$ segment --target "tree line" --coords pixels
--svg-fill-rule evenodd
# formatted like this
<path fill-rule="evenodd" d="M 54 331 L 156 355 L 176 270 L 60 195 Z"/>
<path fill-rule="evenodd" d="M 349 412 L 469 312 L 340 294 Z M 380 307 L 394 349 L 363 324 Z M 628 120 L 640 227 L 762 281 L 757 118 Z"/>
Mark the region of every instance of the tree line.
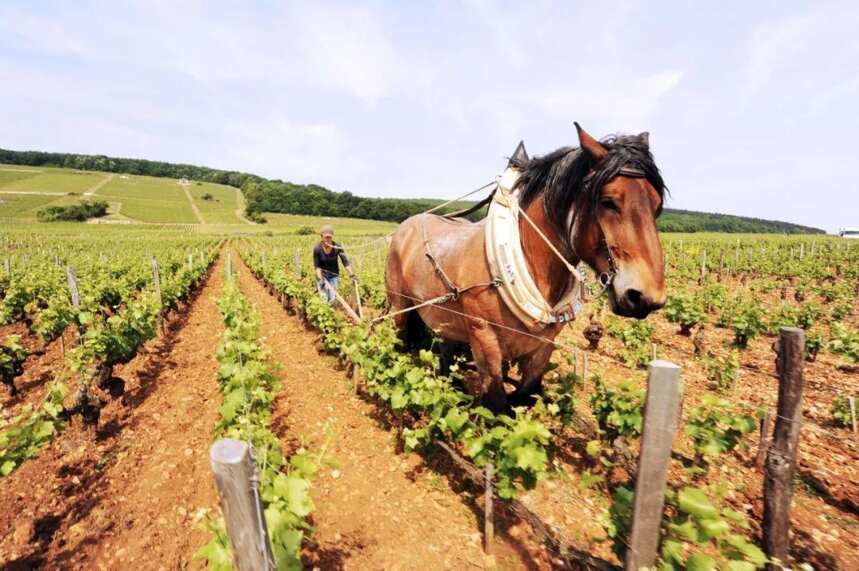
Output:
<path fill-rule="evenodd" d="M 31 166 L 48 166 L 159 177 L 183 178 L 226 185 L 241 189 L 245 197 L 247 217 L 259 222 L 264 222 L 264 213 L 269 212 L 367 219 L 400 222 L 411 216 L 441 204 L 442 200 L 426 199 L 370 198 L 357 196 L 347 191 L 337 192 L 315 184 L 301 184 L 268 179 L 249 173 L 158 161 L 79 154 L 32 151 L 19 151 L 0 149 L 0 163 Z M 756 233 L 823 233 L 823 230 L 789 223 L 728 215 L 666 209 L 658 223 L 660 230 L 667 232 L 733 232 Z M 449 212 L 466 208 L 473 203 L 461 202 L 446 206 L 441 212 Z M 480 217 L 480 212 L 470 218 Z"/>

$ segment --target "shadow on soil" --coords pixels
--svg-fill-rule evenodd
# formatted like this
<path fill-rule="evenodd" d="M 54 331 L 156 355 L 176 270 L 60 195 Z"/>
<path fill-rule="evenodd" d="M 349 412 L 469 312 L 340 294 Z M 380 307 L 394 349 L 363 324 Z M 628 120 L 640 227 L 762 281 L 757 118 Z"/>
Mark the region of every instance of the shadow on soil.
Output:
<path fill-rule="evenodd" d="M 80 556 L 87 546 L 99 544 L 113 526 L 113 522 L 98 530 L 81 530 L 87 536 L 67 547 L 66 535 L 70 532 L 70 528 L 84 519 L 103 501 L 108 484 L 101 471 L 115 459 L 120 451 L 115 437 L 127 427 L 136 425 L 138 419 L 131 414 L 157 389 L 157 379 L 163 370 L 176 365 L 169 357 L 179 332 L 184 328 L 210 276 L 210 271 L 187 301 L 184 311 L 179 312 L 167 323 L 162 337 L 135 358 L 144 358 L 144 366 L 138 370 L 138 382 L 136 387 L 108 405 L 112 417 L 95 431 L 82 427 L 79 420 L 66 429 L 81 441 L 89 440 L 107 444 L 96 453 L 94 447 L 89 447 L 88 456 L 78 463 L 61 465 L 57 474 L 62 483 L 57 493 L 70 501 L 60 503 L 60 508 L 35 520 L 29 542 L 30 552 L 14 560 L 0 562 L 0 569 L 8 570 L 76 568 L 75 558 Z"/>

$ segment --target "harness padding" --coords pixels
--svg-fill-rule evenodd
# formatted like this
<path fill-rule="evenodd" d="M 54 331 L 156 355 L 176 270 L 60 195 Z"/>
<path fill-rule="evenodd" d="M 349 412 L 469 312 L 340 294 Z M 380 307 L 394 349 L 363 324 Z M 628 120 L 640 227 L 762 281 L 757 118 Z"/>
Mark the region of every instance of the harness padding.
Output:
<path fill-rule="evenodd" d="M 503 300 L 510 310 L 532 332 L 540 331 L 550 324 L 573 320 L 582 309 L 581 284 L 572 273 L 566 292 L 555 306 L 551 306 L 544 298 L 532 276 L 522 247 L 519 223 L 520 213 L 518 189 L 514 190 L 521 171 L 510 165 L 502 175 L 489 207 L 485 229 L 485 248 L 487 260 L 492 274 L 500 283 L 498 290 Z"/>

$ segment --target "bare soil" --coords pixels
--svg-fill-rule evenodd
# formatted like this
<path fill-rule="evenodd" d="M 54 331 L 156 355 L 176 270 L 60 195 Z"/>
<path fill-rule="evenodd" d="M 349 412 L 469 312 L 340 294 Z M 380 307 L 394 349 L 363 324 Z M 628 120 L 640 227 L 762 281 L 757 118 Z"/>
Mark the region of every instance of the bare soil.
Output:
<path fill-rule="evenodd" d="M 126 393 L 103 408 L 98 430 L 85 429 L 77 419 L 35 458 L 26 462 L 0 484 L 0 567 L 7 569 L 172 569 L 187 568 L 193 553 L 209 539 L 193 516 L 200 510 L 217 507 L 217 496 L 208 464 L 207 453 L 221 400 L 217 385 L 215 351 L 223 325 L 215 303 L 222 289 L 222 262 L 217 265 L 196 298 L 167 327 L 164 335 L 148 344 L 130 363 L 113 371 L 125 381 Z"/>
<path fill-rule="evenodd" d="M 481 490 L 473 490 L 453 475 L 445 460 L 401 452 L 396 429 L 383 406 L 357 396 L 335 358 L 319 353 L 316 332 L 306 330 L 296 317 L 291 317 L 242 263 L 240 270 L 242 291 L 261 313 L 263 341 L 281 367 L 282 392 L 276 403 L 275 424 L 288 452 L 302 445 L 317 451 L 329 440 L 328 452 L 337 460 L 337 467 L 323 468 L 311 488 L 316 508 L 312 515 L 315 532 L 304 553 L 308 567 L 323 569 L 482 569 L 486 563 L 482 548 L 483 511 Z M 547 552 L 533 541 L 527 528 L 499 517 L 495 555 L 500 569 L 546 569 L 552 565 Z"/>

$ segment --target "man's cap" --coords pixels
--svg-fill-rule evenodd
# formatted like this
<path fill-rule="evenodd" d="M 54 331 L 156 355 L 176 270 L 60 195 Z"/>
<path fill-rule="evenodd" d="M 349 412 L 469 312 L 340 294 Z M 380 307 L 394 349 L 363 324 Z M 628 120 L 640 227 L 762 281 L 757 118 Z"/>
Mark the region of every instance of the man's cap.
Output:
<path fill-rule="evenodd" d="M 323 225 L 320 229 L 320 234 L 323 235 L 332 235 L 334 234 L 334 230 L 332 226 L 330 225 Z"/>

